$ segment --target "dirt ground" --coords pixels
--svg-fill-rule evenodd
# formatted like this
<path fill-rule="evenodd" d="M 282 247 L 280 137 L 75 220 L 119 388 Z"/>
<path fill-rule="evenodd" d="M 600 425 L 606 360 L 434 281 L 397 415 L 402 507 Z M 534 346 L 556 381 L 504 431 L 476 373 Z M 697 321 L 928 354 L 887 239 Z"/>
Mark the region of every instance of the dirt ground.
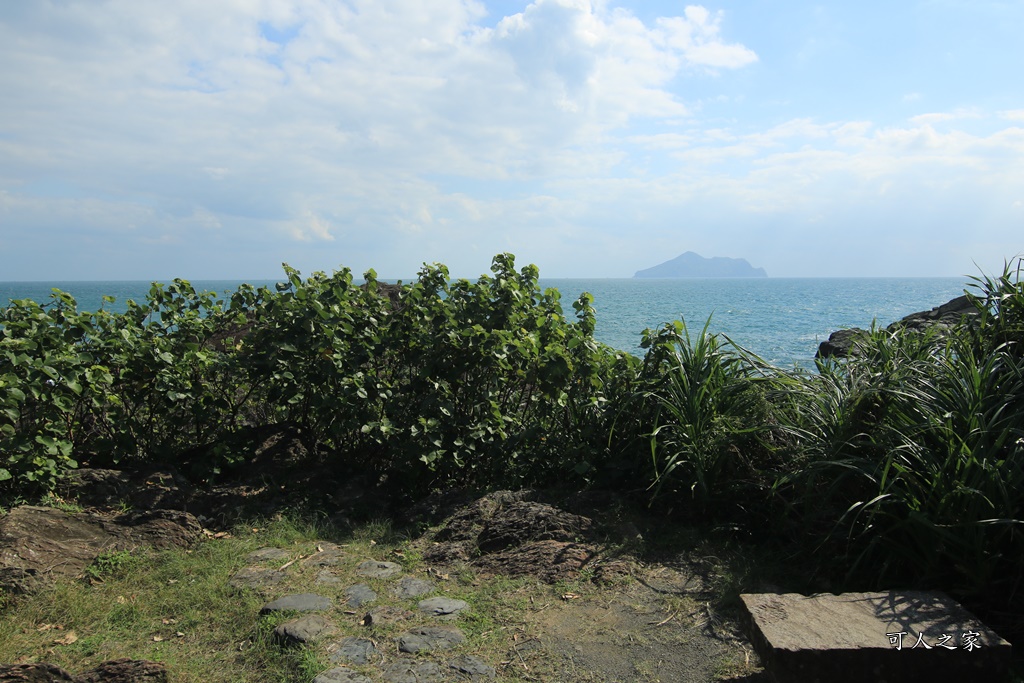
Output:
<path fill-rule="evenodd" d="M 632 681 L 698 683 L 721 680 L 761 681 L 759 660 L 736 622 L 729 616 L 718 614 L 710 601 L 700 599 L 703 587 L 695 575 L 663 566 L 638 567 L 636 575 L 615 586 L 601 588 L 577 597 L 572 593 L 524 612 L 521 633 L 517 633 L 513 664 L 524 677 L 533 673 L 537 680 L 592 682 Z"/>

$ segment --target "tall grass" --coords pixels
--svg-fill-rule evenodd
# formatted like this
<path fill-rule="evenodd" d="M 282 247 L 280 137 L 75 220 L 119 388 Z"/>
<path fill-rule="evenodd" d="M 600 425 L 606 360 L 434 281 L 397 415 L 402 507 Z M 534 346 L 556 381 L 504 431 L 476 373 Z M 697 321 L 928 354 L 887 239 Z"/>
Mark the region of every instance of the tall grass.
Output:
<path fill-rule="evenodd" d="M 805 549 L 829 549 L 811 559 L 821 573 L 840 577 L 846 586 L 935 585 L 970 600 L 1020 607 L 1024 604 L 1024 365 L 1020 344 L 1024 307 L 1024 289 L 1009 267 L 1001 277 L 979 279 L 974 297 L 982 315 L 943 334 L 875 331 L 862 342 L 860 355 L 845 361 L 821 363 L 818 375 L 787 378 L 779 395 L 780 415 L 794 445 L 792 467 L 778 481 L 806 533 Z"/>

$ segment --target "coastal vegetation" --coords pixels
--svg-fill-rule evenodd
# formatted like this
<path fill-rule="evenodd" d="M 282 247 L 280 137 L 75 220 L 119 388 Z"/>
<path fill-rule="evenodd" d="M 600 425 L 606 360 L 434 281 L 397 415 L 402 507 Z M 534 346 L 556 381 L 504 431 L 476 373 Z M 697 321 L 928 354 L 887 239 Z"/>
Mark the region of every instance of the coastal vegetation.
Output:
<path fill-rule="evenodd" d="M 130 468 L 169 464 L 196 481 L 217 482 L 248 463 L 239 437 L 262 424 L 291 425 L 323 466 L 370 482 L 396 500 L 413 502 L 437 490 L 559 487 L 575 490 L 613 490 L 669 519 L 727 530 L 787 563 L 813 589 L 940 588 L 963 600 L 1012 641 L 1024 609 L 1024 292 L 1019 261 L 995 276 L 978 276 L 967 290 L 981 314 L 944 333 L 872 330 L 851 358 L 818 360 L 813 372 L 774 368 L 704 325 L 697 333 L 678 320 L 644 332 L 642 359 L 594 341 L 595 313 L 588 293 L 574 300 L 568 315 L 557 290 L 540 291 L 536 266 L 517 269 L 511 254 L 495 256 L 490 274 L 476 281 L 452 280 L 444 265 L 425 266 L 413 283 L 396 286 L 379 283 L 372 271 L 357 285 L 348 269 L 306 277 L 285 265 L 285 279 L 273 289 L 243 286 L 226 297 L 196 290 L 185 280 L 153 285 L 145 302 L 129 302 L 125 313 L 79 311 L 71 295 L 56 290 L 50 302 L 14 301 L 0 311 L 0 492 L 8 500 L 42 497 L 78 466 Z"/>

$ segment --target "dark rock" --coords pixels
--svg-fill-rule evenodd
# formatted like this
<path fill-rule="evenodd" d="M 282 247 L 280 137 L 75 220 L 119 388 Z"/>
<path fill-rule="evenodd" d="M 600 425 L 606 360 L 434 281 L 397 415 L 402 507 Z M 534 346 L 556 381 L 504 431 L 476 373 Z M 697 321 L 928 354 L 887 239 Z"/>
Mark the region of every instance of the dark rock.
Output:
<path fill-rule="evenodd" d="M 356 570 L 359 575 L 365 576 L 371 578 L 388 578 L 401 573 L 402 567 L 394 562 L 364 561 L 358 565 Z"/>
<path fill-rule="evenodd" d="M 383 670 L 383 680 L 387 683 L 441 683 L 445 680 L 443 672 L 439 665 L 433 662 L 400 660 L 393 663 Z"/>
<path fill-rule="evenodd" d="M 344 667 L 336 667 L 320 674 L 314 678 L 312 683 L 372 683 L 371 679 L 349 669 Z"/>
<path fill-rule="evenodd" d="M 400 651 L 412 654 L 422 651 L 445 650 L 460 644 L 466 640 L 463 634 L 458 628 L 428 627 L 420 627 L 399 635 L 398 642 Z"/>
<path fill-rule="evenodd" d="M 468 604 L 465 601 L 439 596 L 420 601 L 417 606 L 420 611 L 432 616 L 442 616 L 455 614 L 467 608 Z"/>
<path fill-rule="evenodd" d="M 5 590 L 12 593 L 32 592 L 48 577 L 65 576 L 76 577 L 104 551 L 117 549 L 118 539 L 84 514 L 70 514 L 56 509 L 32 506 L 21 506 L 13 509 L 0 520 L 0 574 L 3 578 Z"/>
<path fill-rule="evenodd" d="M 490 573 L 514 576 L 533 576 L 548 583 L 575 578 L 581 569 L 589 563 L 597 554 L 597 549 L 583 544 L 571 543 L 549 540 L 533 543 L 477 558 L 472 563 L 475 567 Z"/>
<path fill-rule="evenodd" d="M 421 596 L 432 592 L 436 587 L 434 583 L 426 580 L 409 577 L 405 577 L 396 585 L 393 592 L 398 597 L 404 599 L 409 599 Z"/>
<path fill-rule="evenodd" d="M 77 677 L 78 683 L 168 683 L 168 674 L 164 664 L 157 662 L 142 660 L 119 659 L 105 662 Z"/>
<path fill-rule="evenodd" d="M 808 597 L 794 594 L 745 594 L 740 596 L 748 613 L 751 638 L 768 672 L 780 683 L 812 681 L 856 682 L 872 680 L 948 682 L 1005 680 L 1011 661 L 1011 645 L 943 593 L 916 591 L 871 593 L 823 594 Z M 976 642 L 976 648 L 968 649 L 967 642 Z M 917 648 L 919 637 L 924 645 Z"/>
<path fill-rule="evenodd" d="M 165 666 L 161 663 L 143 660 L 119 659 L 104 662 L 78 676 L 74 676 L 57 666 L 47 663 L 12 665 L 0 665 L 0 683 L 167 683 L 168 677 Z"/>
<path fill-rule="evenodd" d="M 160 549 L 181 548 L 191 547 L 203 537 L 203 527 L 192 514 L 175 509 L 158 509 L 116 517 L 113 521 L 121 529 L 113 528 L 108 523 L 103 523 L 104 528 L 118 536 L 128 539 L 134 546 L 147 545 Z"/>
<path fill-rule="evenodd" d="M 496 491 L 480 498 L 456 510 L 446 521 L 444 526 L 435 536 L 435 540 L 453 542 L 468 541 L 475 542 L 487 521 L 491 519 L 497 511 L 514 503 L 535 501 L 539 495 L 536 491 L 529 490 L 519 491 Z"/>
<path fill-rule="evenodd" d="M 259 563 L 270 562 L 275 563 L 288 561 L 292 554 L 287 551 L 279 548 L 268 547 L 259 549 L 250 553 L 246 557 L 246 561 L 252 563 Z"/>
<path fill-rule="evenodd" d="M 851 328 L 834 332 L 830 335 L 828 340 L 820 343 L 817 353 L 817 357 L 822 358 L 834 357 L 839 358 L 848 357 L 855 354 L 854 346 L 858 340 L 863 339 L 869 332 L 859 328 Z"/>
<path fill-rule="evenodd" d="M 233 575 L 230 580 L 230 585 L 236 588 L 247 588 L 258 589 L 265 588 L 279 584 L 287 576 L 284 572 L 267 568 L 257 567 L 247 567 L 240 570 Z"/>
<path fill-rule="evenodd" d="M 285 596 L 264 605 L 260 610 L 260 614 L 263 615 L 276 611 L 284 611 L 289 610 L 303 612 L 323 611 L 331 608 L 332 604 L 330 599 L 320 595 L 305 593 Z"/>
<path fill-rule="evenodd" d="M 128 499 L 134 507 L 145 511 L 164 510 L 173 510 L 184 511 L 190 509 L 190 505 L 195 495 L 195 490 L 184 477 L 171 470 L 157 470 L 137 479 L 133 479 L 133 487 L 130 492 Z"/>
<path fill-rule="evenodd" d="M 545 540 L 576 541 L 590 533 L 593 523 L 587 518 L 569 513 L 544 503 L 522 501 L 512 503 L 499 509 L 487 520 L 477 539 L 477 545 L 482 553 L 493 552 L 530 542 Z"/>
<path fill-rule="evenodd" d="M 590 535 L 594 526 L 590 519 L 535 500 L 537 495 L 534 491 L 506 492 L 489 494 L 458 510 L 435 536 L 436 543 L 424 553 L 424 558 L 431 562 L 442 563 L 466 561 L 487 571 L 516 575 L 534 575 L 549 582 L 572 577 L 596 555 L 596 549 L 575 542 Z"/>
<path fill-rule="evenodd" d="M 472 542 L 466 541 L 451 542 L 435 543 L 424 551 L 423 557 L 425 561 L 436 564 L 447 565 L 466 562 L 469 562 L 475 553 L 475 546 Z"/>
<path fill-rule="evenodd" d="M 76 678 L 66 671 L 55 665 L 47 663 L 33 663 L 35 664 L 0 665 L 0 683 L 76 683 Z"/>
<path fill-rule="evenodd" d="M 280 625 L 274 630 L 275 637 L 282 645 L 293 646 L 311 643 L 334 632 L 335 628 L 331 623 L 321 616 L 317 615 L 307 615 Z"/>
<path fill-rule="evenodd" d="M 370 662 L 379 653 L 373 641 L 365 638 L 347 637 L 328 649 L 330 661 L 336 663 L 343 661 L 359 665 L 364 665 Z"/>
<path fill-rule="evenodd" d="M 377 594 L 364 584 L 356 584 L 346 589 L 345 593 L 347 597 L 347 604 L 352 607 L 359 607 L 377 599 Z"/>
<path fill-rule="evenodd" d="M 963 295 L 928 311 L 913 313 L 890 325 L 887 329 L 893 331 L 898 328 L 920 331 L 936 326 L 948 329 L 958 324 L 965 319 L 971 319 L 979 316 L 980 312 L 978 308 L 970 297 Z"/>
<path fill-rule="evenodd" d="M 496 677 L 496 669 L 487 664 L 475 656 L 469 655 L 464 655 L 448 662 L 448 666 L 470 680 L 493 679 Z"/>
<path fill-rule="evenodd" d="M 118 470 L 94 468 L 82 468 L 68 471 L 57 488 L 63 497 L 84 506 L 115 507 L 130 499 L 131 492 L 134 486 L 131 477 L 128 473 Z"/>
<path fill-rule="evenodd" d="M 980 311 L 971 298 L 964 295 L 927 311 L 912 313 L 886 327 L 887 332 L 894 333 L 904 330 L 919 332 L 932 329 L 942 332 L 946 331 L 966 320 L 972 320 L 980 315 Z M 858 327 L 833 332 L 827 341 L 821 342 L 816 356 L 822 358 L 835 357 L 840 358 L 858 355 L 857 342 L 870 333 Z"/>

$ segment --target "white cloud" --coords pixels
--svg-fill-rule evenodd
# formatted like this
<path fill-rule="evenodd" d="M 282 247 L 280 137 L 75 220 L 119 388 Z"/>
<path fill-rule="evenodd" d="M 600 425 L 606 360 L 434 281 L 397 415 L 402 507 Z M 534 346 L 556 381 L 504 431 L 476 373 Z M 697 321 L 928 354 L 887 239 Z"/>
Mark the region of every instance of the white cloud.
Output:
<path fill-rule="evenodd" d="M 690 64 L 714 68 L 739 68 L 757 61 L 757 54 L 740 44 L 729 44 L 722 42 L 720 35 L 722 12 L 713 14 L 701 6 L 687 6 L 683 17 L 660 18 L 657 22 L 666 44 L 679 51 Z"/>
<path fill-rule="evenodd" d="M 304 242 L 317 241 L 333 241 L 334 237 L 331 233 L 331 227 L 330 222 L 308 210 L 303 212 L 300 218 L 290 221 L 287 227 L 288 233 L 296 240 Z"/>
<path fill-rule="evenodd" d="M 928 113 L 915 116 L 910 119 L 911 123 L 920 124 L 927 124 L 967 119 L 975 119 L 982 118 L 981 114 L 978 110 L 969 108 L 962 108 L 949 112 L 942 112 Z"/>

